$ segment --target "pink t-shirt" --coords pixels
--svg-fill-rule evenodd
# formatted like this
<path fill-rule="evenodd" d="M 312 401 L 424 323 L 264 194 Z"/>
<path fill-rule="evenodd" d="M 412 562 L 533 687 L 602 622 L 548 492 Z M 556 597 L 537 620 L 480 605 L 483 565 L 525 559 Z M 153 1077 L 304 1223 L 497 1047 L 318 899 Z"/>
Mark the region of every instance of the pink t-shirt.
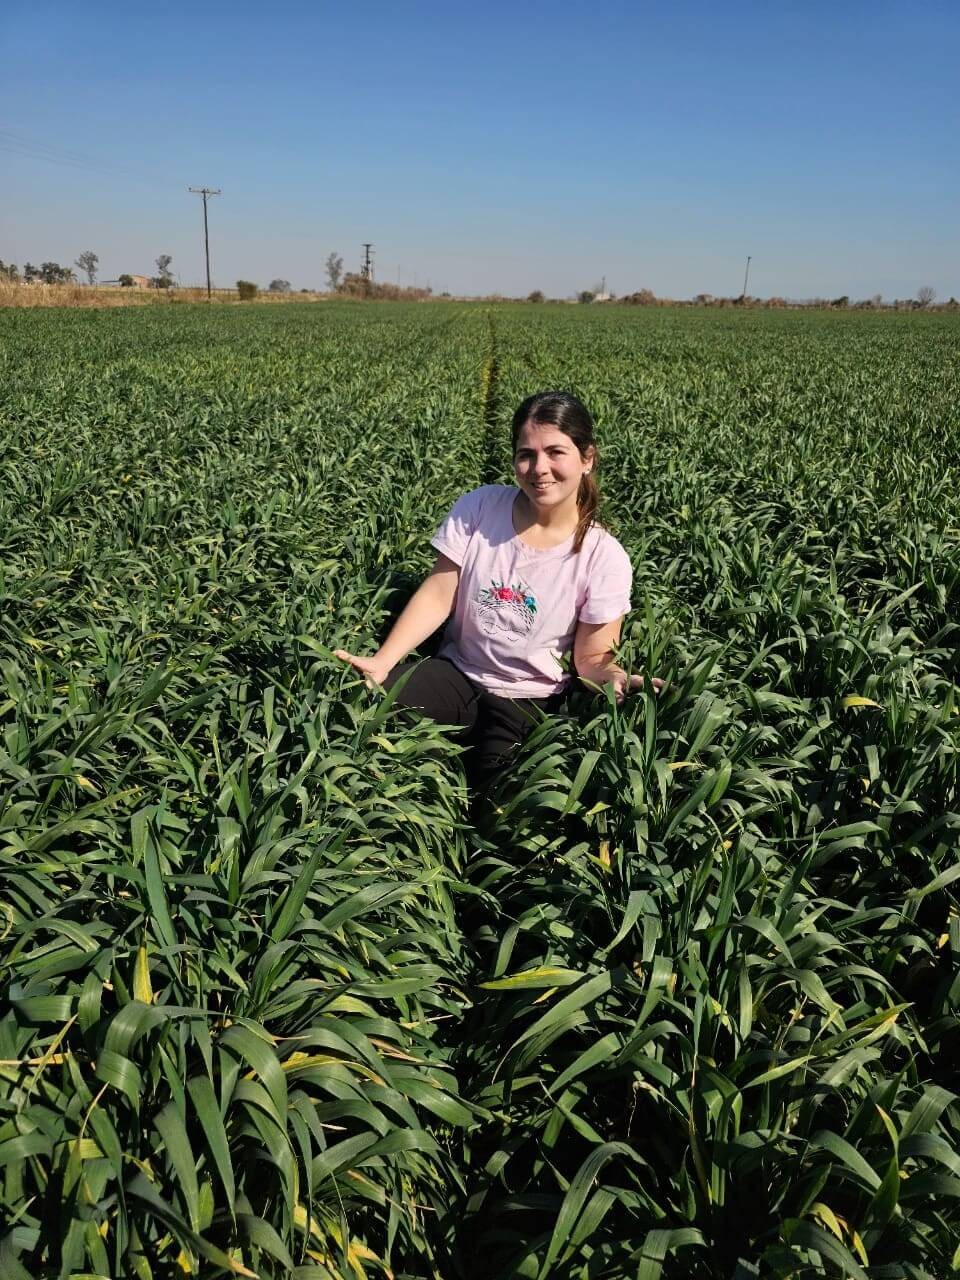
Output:
<path fill-rule="evenodd" d="M 548 697 L 571 682 L 560 666 L 559 656 L 572 651 L 577 622 L 604 623 L 618 619 L 630 609 L 631 563 L 619 541 L 597 525 L 588 530 L 579 553 L 573 551 L 574 535 L 555 547 L 542 550 L 529 546 L 514 532 L 513 509 L 519 490 L 513 486 L 485 485 L 462 496 L 443 520 L 431 544 L 461 568 L 454 611 L 447 624 L 439 655 L 449 659 L 468 677 L 498 697 Z"/>

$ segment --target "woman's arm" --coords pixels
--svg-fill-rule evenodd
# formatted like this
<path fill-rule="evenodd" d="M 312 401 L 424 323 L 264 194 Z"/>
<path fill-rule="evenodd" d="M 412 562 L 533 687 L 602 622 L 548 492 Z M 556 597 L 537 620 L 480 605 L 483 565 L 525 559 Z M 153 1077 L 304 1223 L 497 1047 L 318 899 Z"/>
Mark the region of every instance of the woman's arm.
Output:
<path fill-rule="evenodd" d="M 623 618 L 600 624 L 578 622 L 574 642 L 574 662 L 579 678 L 586 683 L 601 686 L 609 683 L 613 685 L 617 702 L 622 702 L 627 692 L 644 687 L 644 677 L 639 675 L 629 677 L 614 661 L 613 652 L 619 643 Z M 656 693 L 662 686 L 664 681 L 654 677 L 651 683 Z"/>
<path fill-rule="evenodd" d="M 343 650 L 335 650 L 335 655 L 361 671 L 367 678 L 367 684 L 382 684 L 393 667 L 441 626 L 454 608 L 460 572 L 459 565 L 440 552 L 430 573 L 408 602 L 378 652 L 369 658 L 352 655 Z"/>

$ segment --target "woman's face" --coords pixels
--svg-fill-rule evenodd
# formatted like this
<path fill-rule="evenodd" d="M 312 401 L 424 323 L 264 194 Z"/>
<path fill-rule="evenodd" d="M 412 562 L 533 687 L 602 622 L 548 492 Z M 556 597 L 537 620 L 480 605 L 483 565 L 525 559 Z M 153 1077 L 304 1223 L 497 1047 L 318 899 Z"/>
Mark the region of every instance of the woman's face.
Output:
<path fill-rule="evenodd" d="M 547 511 L 571 501 L 575 504 L 581 477 L 592 469 L 594 450 L 590 446 L 587 458 L 582 457 L 577 446 L 571 438 L 554 426 L 527 422 L 519 433 L 514 461 L 515 476 L 518 485 L 536 510 Z"/>

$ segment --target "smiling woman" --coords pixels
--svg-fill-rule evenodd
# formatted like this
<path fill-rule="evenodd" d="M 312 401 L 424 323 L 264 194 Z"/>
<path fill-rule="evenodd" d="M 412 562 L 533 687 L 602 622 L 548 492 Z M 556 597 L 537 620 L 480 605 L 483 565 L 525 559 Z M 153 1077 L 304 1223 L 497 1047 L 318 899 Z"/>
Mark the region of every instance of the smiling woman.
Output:
<path fill-rule="evenodd" d="M 390 688 L 403 676 L 396 702 L 456 728 L 468 748 L 466 769 L 476 792 L 491 785 L 537 720 L 539 711 L 552 712 L 561 708 L 572 682 L 562 663 L 572 655 L 579 678 L 590 686 L 612 685 L 618 702 L 644 679 L 628 675 L 613 660 L 624 616 L 630 607 L 631 563 L 621 544 L 596 520 L 600 494 L 594 476 L 598 456 L 592 419 L 584 404 L 568 393 L 548 390 L 526 399 L 514 414 L 512 432 L 516 485 L 485 485 L 460 497 L 431 540 L 439 555 L 430 574 L 410 600 L 379 652 L 369 659 L 338 651 L 337 655 L 365 674 L 369 684 Z M 403 658 L 446 622 L 447 626 L 437 657 L 401 665 Z"/>

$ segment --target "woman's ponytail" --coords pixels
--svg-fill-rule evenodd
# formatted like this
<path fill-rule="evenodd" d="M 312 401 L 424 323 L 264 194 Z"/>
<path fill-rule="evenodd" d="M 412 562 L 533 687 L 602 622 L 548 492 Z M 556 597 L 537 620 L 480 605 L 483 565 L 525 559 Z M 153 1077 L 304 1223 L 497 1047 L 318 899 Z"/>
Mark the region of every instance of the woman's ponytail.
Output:
<path fill-rule="evenodd" d="M 588 531 L 596 521 L 600 502 L 600 491 L 592 471 L 581 476 L 577 497 L 577 502 L 579 517 L 575 535 L 573 550 L 579 552 L 585 537 Z M 593 468 L 596 468 L 596 454 L 594 454 Z"/>

